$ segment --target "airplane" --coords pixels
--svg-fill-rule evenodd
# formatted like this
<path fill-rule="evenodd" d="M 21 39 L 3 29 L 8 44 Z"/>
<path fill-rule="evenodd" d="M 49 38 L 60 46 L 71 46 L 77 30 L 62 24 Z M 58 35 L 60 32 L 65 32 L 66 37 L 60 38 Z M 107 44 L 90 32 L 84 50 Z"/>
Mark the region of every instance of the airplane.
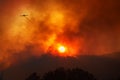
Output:
<path fill-rule="evenodd" d="M 29 15 L 26 14 L 21 14 L 23 15 L 19 15 L 25 17 Z"/>

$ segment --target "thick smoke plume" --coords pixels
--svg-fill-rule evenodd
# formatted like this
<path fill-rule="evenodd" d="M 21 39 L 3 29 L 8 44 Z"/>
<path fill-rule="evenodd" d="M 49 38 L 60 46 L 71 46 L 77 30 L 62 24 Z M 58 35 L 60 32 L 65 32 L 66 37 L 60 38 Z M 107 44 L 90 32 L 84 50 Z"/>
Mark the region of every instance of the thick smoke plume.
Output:
<path fill-rule="evenodd" d="M 98 55 L 102 55 L 111 52 L 115 52 L 120 51 L 120 43 L 119 30 L 120 15 L 119 17 L 120 11 L 120 4 L 119 6 L 120 1 L 118 0 L 105 0 L 107 1 L 101 0 L 90 0 L 92 1 L 86 0 L 54 0 L 25 0 L 27 1 L 21 0 L 22 1 L 14 0 L 0 0 L 0 69 L 4 69 L 20 61 L 24 61 L 29 60 L 29 58 L 34 56 L 36 57 L 40 57 L 40 55 L 44 54 L 51 53 L 54 55 L 58 55 L 56 49 L 58 45 L 63 45 L 67 47 L 67 51 L 66 55 L 70 56 L 85 55 L 89 55 L 93 54 Z"/>

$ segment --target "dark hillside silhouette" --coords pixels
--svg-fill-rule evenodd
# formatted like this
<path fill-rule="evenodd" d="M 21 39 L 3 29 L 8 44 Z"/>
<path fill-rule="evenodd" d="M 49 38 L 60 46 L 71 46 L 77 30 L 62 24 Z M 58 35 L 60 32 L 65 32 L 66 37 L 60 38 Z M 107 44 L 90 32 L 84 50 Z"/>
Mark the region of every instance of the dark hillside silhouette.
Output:
<path fill-rule="evenodd" d="M 54 69 L 56 69 L 60 67 L 70 68 L 77 67 L 81 69 L 85 70 L 92 73 L 98 80 L 118 80 L 118 79 L 120 76 L 120 60 L 118 60 L 111 58 L 103 56 L 96 56 L 90 55 L 92 56 L 88 55 L 90 56 L 84 55 L 78 56 L 77 58 L 71 57 L 67 57 L 65 58 L 56 56 L 48 55 L 42 55 L 39 59 L 33 58 L 29 61 L 24 63 L 22 63 L 5 71 L 7 77 L 4 77 L 4 80 L 10 80 L 8 79 L 15 80 L 23 80 L 27 78 L 25 77 L 29 77 L 24 75 L 29 74 L 35 71 L 36 71 L 40 74 L 43 75 L 44 73 Z M 19 71 L 19 75 L 17 75 L 18 73 Z M 108 55 L 109 57 L 109 54 Z"/>

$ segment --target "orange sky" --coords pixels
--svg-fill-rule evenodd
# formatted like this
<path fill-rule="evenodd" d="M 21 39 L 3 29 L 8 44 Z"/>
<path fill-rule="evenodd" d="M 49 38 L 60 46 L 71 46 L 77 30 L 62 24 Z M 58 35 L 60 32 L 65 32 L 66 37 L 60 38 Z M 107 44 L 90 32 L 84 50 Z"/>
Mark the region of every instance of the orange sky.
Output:
<path fill-rule="evenodd" d="M 40 57 L 40 55 L 45 54 L 50 52 L 55 55 L 59 53 L 56 52 L 56 46 L 58 46 L 58 44 L 67 46 L 68 51 L 66 54 L 69 56 L 74 56 L 87 54 L 92 55 L 96 54 L 97 55 L 101 55 L 113 52 L 119 52 L 120 50 L 120 27 L 119 29 L 120 24 L 119 9 L 120 9 L 119 0 L 105 0 L 107 1 L 101 0 L 70 0 L 72 1 L 67 0 L 61 1 L 63 0 L 45 0 L 47 1 L 41 0 L 20 0 L 22 1 L 14 0 L 0 0 L 0 52 L 1 56 L 0 57 L 0 62 L 1 62 L 0 66 L 5 67 L 9 66 L 18 61 L 24 60 L 28 60 L 30 56 Z M 22 15 L 26 15 L 27 16 L 22 16 Z M 17 58 L 12 58 L 15 57 Z"/>

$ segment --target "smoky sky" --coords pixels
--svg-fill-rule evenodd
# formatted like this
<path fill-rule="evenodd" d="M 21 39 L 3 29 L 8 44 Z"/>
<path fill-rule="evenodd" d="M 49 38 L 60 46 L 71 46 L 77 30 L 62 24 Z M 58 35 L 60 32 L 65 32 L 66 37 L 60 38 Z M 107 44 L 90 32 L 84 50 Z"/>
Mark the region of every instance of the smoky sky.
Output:
<path fill-rule="evenodd" d="M 13 59 L 13 55 L 18 57 L 19 56 L 24 60 L 28 59 L 29 56 L 33 56 L 38 57 L 42 54 L 46 52 L 48 48 L 55 45 L 54 43 L 61 42 L 63 42 L 69 46 L 70 46 L 71 53 L 75 52 L 78 55 L 82 55 L 86 54 L 90 55 L 92 54 L 101 55 L 113 52 L 119 52 L 120 50 L 120 27 L 119 29 L 120 23 L 120 1 L 118 0 L 70 0 L 72 1 L 66 0 L 20 0 L 22 1 L 14 0 L 0 0 L 0 53 L 1 55 L 0 60 L 2 68 L 4 63 L 6 68 L 8 66 L 17 61 L 15 60 L 17 59 Z M 55 19 L 53 17 L 55 14 L 61 17 L 57 18 L 59 22 L 49 22 Z M 27 17 L 21 17 L 21 14 L 26 14 L 29 16 Z M 58 12 L 60 12 L 66 15 L 64 17 Z M 28 53 L 23 53 L 26 51 Z"/>

